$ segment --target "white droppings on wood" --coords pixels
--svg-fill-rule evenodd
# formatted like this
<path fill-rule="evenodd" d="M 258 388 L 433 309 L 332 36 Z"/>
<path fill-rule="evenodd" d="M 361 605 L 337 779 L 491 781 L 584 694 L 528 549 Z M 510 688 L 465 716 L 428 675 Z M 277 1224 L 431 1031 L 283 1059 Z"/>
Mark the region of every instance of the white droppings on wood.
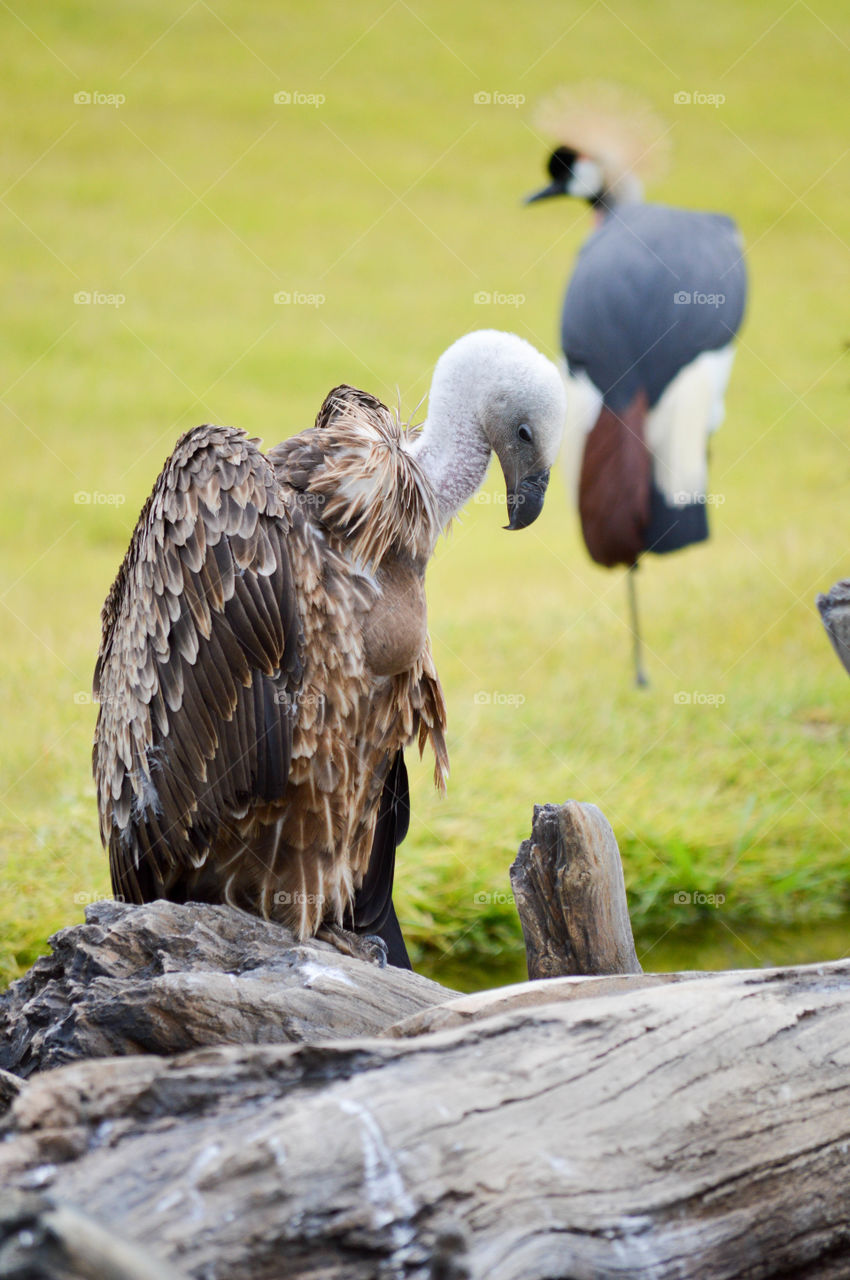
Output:
<path fill-rule="evenodd" d="M 311 961 L 305 961 L 299 967 L 299 972 L 304 987 L 321 989 L 324 984 L 339 984 L 356 989 L 356 984 L 349 975 L 340 969 L 318 964 Z"/>
<path fill-rule="evenodd" d="M 340 1099 L 339 1106 L 342 1111 L 357 1118 L 360 1123 L 363 1158 L 363 1176 L 366 1195 L 372 1208 L 372 1226 L 376 1229 L 392 1224 L 392 1239 L 394 1246 L 399 1247 L 409 1242 L 414 1233 L 408 1222 L 415 1212 L 415 1204 L 406 1191 L 398 1165 L 374 1116 L 361 1104 L 350 1099 Z"/>
<path fill-rule="evenodd" d="M 214 1142 L 202 1148 L 185 1173 L 186 1184 L 170 1191 L 155 1204 L 156 1211 L 164 1213 L 180 1204 L 184 1199 L 187 1203 L 187 1220 L 194 1223 L 200 1222 L 206 1215 L 206 1208 L 198 1183 L 203 1171 L 221 1155 L 221 1146 Z"/>
<path fill-rule="evenodd" d="M 27 1172 L 21 1179 L 21 1186 L 30 1189 L 37 1189 L 46 1185 L 54 1179 L 58 1167 L 52 1163 L 47 1163 L 38 1166 Z"/>

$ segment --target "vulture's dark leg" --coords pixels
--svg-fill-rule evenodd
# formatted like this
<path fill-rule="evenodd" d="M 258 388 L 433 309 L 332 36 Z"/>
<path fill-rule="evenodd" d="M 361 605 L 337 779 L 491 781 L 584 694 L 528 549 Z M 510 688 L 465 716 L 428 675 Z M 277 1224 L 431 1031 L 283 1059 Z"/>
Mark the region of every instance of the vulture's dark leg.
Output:
<path fill-rule="evenodd" d="M 390 964 L 396 967 L 412 969 L 392 900 L 396 848 L 404 839 L 408 831 L 410 811 L 408 780 L 403 754 L 400 750 L 390 763 L 383 789 L 369 864 L 361 886 L 356 895 L 352 912 L 346 917 L 345 926 L 353 926 L 357 933 L 383 940 Z"/>
<path fill-rule="evenodd" d="M 317 931 L 316 936 L 319 940 L 329 942 L 343 954 L 376 964 L 381 968 L 387 967 L 388 947 L 381 936 L 357 933 L 332 923 L 324 922 Z"/>
<path fill-rule="evenodd" d="M 391 901 L 388 913 L 378 932 L 388 949 L 388 961 L 391 966 L 412 970 L 412 966 L 409 958 L 399 922 L 395 912 L 394 906 Z"/>
<path fill-rule="evenodd" d="M 649 683 L 643 667 L 642 646 L 639 624 L 635 578 L 638 566 L 637 561 L 628 569 L 627 578 L 633 642 L 633 655 L 635 674 L 635 683 L 637 687 L 646 687 Z"/>

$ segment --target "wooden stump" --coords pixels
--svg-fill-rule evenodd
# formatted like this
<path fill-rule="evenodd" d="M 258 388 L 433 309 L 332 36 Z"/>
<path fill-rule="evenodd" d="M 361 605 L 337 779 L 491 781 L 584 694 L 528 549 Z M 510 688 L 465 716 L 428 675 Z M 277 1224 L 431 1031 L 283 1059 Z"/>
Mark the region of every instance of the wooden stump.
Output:
<path fill-rule="evenodd" d="M 529 979 L 550 978 L 572 975 L 604 975 L 641 973 L 629 919 L 620 854 L 612 828 L 596 805 L 571 801 L 561 806 L 535 805 L 531 838 L 523 842 L 509 872 L 525 941 Z"/>

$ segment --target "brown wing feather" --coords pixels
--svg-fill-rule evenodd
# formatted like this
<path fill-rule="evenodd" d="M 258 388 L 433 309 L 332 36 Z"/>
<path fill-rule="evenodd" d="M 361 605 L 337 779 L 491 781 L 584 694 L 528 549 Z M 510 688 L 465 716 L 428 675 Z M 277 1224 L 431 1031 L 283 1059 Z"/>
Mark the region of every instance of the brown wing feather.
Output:
<path fill-rule="evenodd" d="M 93 756 L 103 840 L 109 846 L 113 891 L 135 902 L 166 894 L 179 897 L 180 876 L 203 863 L 223 822 L 253 800 L 271 802 L 282 798 L 289 772 L 292 742 L 291 695 L 301 681 L 296 604 L 287 539 L 291 524 L 274 472 L 254 441 L 235 429 L 205 426 L 184 435 L 166 464 L 142 512 L 129 549 L 104 607 L 102 640 L 93 687 L 101 703 Z"/>
<path fill-rule="evenodd" d="M 398 415 L 373 396 L 344 384 L 329 392 L 317 416 L 315 427 L 270 450 L 268 456 L 286 482 L 301 492 L 301 499 L 311 515 L 344 543 L 353 558 L 373 570 L 387 557 L 402 553 L 427 563 L 440 530 L 437 498 L 418 460 L 406 448 L 412 432 L 401 425 Z"/>

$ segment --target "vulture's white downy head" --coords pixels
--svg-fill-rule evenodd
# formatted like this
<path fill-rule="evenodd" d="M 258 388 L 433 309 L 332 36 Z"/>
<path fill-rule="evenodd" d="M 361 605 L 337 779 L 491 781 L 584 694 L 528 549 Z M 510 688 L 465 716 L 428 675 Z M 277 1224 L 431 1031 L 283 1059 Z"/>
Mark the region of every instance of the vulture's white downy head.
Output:
<path fill-rule="evenodd" d="M 421 436 L 414 448 L 436 492 L 444 526 L 455 516 L 483 483 L 492 450 L 497 455 L 505 478 L 511 530 L 529 526 L 541 512 L 551 466 L 557 457 L 566 414 L 566 398 L 562 378 L 556 366 L 527 341 L 514 334 L 493 330 L 471 331 L 457 341 L 439 358 L 432 380 L 427 418 Z"/>

